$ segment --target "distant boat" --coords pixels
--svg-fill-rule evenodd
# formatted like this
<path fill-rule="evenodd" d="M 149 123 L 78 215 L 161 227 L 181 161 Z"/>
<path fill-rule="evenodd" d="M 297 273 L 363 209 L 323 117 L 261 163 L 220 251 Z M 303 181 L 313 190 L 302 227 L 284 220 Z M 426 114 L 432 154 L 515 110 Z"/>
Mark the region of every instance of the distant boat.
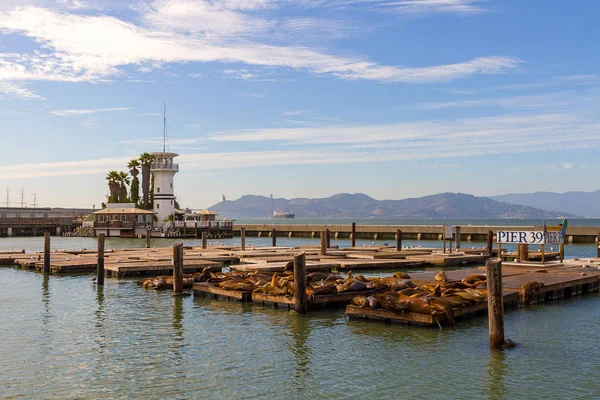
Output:
<path fill-rule="evenodd" d="M 280 209 L 276 209 L 273 213 L 273 218 L 282 219 L 293 219 L 295 218 L 295 214 L 287 212 L 284 211 Z"/>

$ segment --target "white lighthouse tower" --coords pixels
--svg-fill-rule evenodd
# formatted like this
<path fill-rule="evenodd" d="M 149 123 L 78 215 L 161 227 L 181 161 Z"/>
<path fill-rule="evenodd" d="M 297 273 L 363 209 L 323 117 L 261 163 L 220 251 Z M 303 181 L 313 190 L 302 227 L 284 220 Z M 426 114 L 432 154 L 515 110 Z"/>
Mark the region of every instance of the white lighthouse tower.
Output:
<path fill-rule="evenodd" d="M 174 181 L 174 176 L 179 170 L 178 164 L 174 163 L 174 158 L 178 156 L 176 153 L 166 152 L 166 104 L 165 106 L 163 142 L 163 151 L 151 153 L 154 160 L 151 166 L 151 170 L 154 180 L 154 197 L 153 210 L 156 214 L 158 222 L 158 226 L 164 225 L 171 215 L 173 215 L 175 210 Z"/>

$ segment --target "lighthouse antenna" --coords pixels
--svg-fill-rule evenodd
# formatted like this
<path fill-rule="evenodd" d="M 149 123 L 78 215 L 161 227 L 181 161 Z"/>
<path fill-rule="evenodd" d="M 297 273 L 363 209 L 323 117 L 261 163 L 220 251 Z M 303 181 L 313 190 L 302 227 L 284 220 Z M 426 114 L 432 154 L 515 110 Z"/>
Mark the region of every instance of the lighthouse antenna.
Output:
<path fill-rule="evenodd" d="M 164 116 L 163 135 L 163 153 L 167 152 L 166 151 L 166 101 L 164 104 Z"/>

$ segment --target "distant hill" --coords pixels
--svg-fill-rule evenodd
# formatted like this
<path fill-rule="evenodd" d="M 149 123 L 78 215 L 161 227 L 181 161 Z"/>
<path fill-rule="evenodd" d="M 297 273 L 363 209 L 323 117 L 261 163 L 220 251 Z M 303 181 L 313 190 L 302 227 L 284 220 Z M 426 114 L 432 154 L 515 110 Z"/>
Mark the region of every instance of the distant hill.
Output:
<path fill-rule="evenodd" d="M 340 193 L 327 198 L 319 198 L 315 199 L 301 198 L 290 199 L 278 198 L 274 199 L 274 209 L 278 208 L 288 212 L 295 213 L 297 219 L 330 218 L 476 218 L 482 219 L 519 218 L 554 218 L 558 216 L 574 216 L 563 212 L 545 211 L 531 207 L 500 202 L 484 197 L 477 197 L 469 194 L 455 193 L 442 193 L 434 195 L 400 200 L 376 200 L 364 194 L 356 194 Z M 263 218 L 269 215 L 269 200 L 266 196 L 246 195 L 236 200 L 218 203 L 209 208 L 224 218 Z"/>
<path fill-rule="evenodd" d="M 509 194 L 490 197 L 495 200 L 515 204 L 533 207 L 549 211 L 571 213 L 579 215 L 583 217 L 600 217 L 600 190 L 592 192 L 583 192 L 577 191 L 562 193 L 546 192 L 542 192 L 518 194 Z"/>

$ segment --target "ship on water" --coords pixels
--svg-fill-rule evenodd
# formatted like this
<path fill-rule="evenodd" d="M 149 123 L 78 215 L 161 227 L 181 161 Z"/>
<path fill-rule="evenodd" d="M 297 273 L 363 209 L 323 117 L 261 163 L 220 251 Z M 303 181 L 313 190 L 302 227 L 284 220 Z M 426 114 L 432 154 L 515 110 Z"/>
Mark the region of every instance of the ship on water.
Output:
<path fill-rule="evenodd" d="M 274 218 L 281 219 L 293 219 L 295 218 L 295 214 L 284 211 L 280 209 L 275 209 L 277 210 L 273 211 L 272 217 Z"/>

